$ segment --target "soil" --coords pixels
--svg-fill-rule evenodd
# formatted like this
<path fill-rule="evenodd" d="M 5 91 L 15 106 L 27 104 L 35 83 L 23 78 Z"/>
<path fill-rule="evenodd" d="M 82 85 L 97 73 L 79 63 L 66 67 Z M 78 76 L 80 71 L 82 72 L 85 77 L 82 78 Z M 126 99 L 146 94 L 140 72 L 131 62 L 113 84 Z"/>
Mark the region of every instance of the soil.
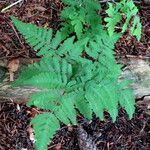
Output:
<path fill-rule="evenodd" d="M 92 139 L 96 146 L 98 150 L 149 150 L 150 146 L 150 118 L 148 114 L 146 114 L 144 110 L 140 108 L 138 108 L 132 120 L 128 120 L 127 114 L 124 110 L 120 110 L 119 116 L 114 124 L 107 113 L 105 115 L 105 121 L 99 121 L 96 117 L 90 122 L 86 120 L 80 115 L 78 120 L 82 127 Z M 21 150 L 25 149 L 30 150 L 34 150 L 33 143 L 30 137 L 33 131 L 30 132 L 30 120 L 32 116 L 35 112 L 35 108 L 29 108 L 24 105 L 20 104 L 20 105 L 12 103 L 4 103 L 0 105 L 0 121 L 1 119 L 0 126 L 0 150 Z M 78 126 L 69 127 L 63 126 L 57 133 L 52 142 L 49 146 L 48 150 L 79 150 L 78 133 Z"/>
<path fill-rule="evenodd" d="M 132 120 L 128 120 L 127 116 L 125 111 L 121 109 L 118 117 L 116 122 L 112 123 L 109 115 L 105 112 L 105 121 L 100 121 L 94 117 L 92 121 L 88 121 L 80 115 L 78 116 L 78 120 L 83 129 L 88 135 L 96 146 L 98 150 L 150 150 L 150 116 L 146 112 L 145 107 L 137 106 L 136 112 Z M 5 12 L 0 14 L 0 60 L 5 60 L 7 61 L 13 58 L 24 57 L 28 58 L 32 58 L 36 57 L 36 53 L 26 44 L 23 38 L 15 29 L 10 20 L 10 16 L 12 15 L 16 16 L 23 21 L 37 24 L 39 26 L 43 26 L 52 28 L 56 30 L 60 27 L 60 21 L 59 16 L 60 12 L 63 7 L 62 3 L 58 0 L 25 0 L 9 9 Z M 32 131 L 30 125 L 30 121 L 33 116 L 41 110 L 33 108 L 28 108 L 23 104 L 19 104 L 7 102 L 8 103 L 0 103 L 0 150 L 34 150 L 34 146 L 32 139 Z M 139 14 L 140 15 L 143 28 L 142 29 L 142 38 L 140 42 L 137 42 L 135 38 L 129 36 L 128 32 L 120 39 L 116 45 L 116 53 L 118 57 L 124 57 L 128 56 L 133 57 L 145 57 L 150 58 L 150 5 L 146 3 L 141 0 L 135 2 L 140 9 Z M 79 139 L 79 132 L 77 126 L 67 127 L 62 125 L 62 128 L 59 130 L 49 146 L 48 150 L 80 150 Z M 2 0 L 0 3 L 0 10 L 4 8 L 17 0 Z"/>

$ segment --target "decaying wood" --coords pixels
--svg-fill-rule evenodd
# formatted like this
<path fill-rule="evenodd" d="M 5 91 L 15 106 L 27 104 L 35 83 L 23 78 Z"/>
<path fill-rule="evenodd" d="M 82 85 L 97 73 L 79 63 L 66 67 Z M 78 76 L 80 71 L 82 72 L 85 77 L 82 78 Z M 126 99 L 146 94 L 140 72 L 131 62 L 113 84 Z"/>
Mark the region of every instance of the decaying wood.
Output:
<path fill-rule="evenodd" d="M 126 66 L 123 70 L 123 72 L 120 78 L 121 79 L 128 79 L 133 81 L 131 82 L 133 82 L 131 86 L 134 91 L 135 97 L 137 98 L 141 98 L 141 97 L 150 95 L 150 58 L 143 58 L 145 59 L 134 57 L 129 57 L 131 58 L 124 59 L 120 59 L 119 62 L 126 65 Z"/>
<path fill-rule="evenodd" d="M 93 139 L 84 129 L 81 125 L 78 127 L 78 141 L 80 149 L 81 150 L 97 150 L 96 144 L 95 143 Z"/>
<path fill-rule="evenodd" d="M 133 81 L 132 88 L 134 91 L 136 99 L 137 98 L 141 98 L 141 97 L 150 95 L 150 58 L 143 58 L 145 59 L 133 57 L 130 58 L 120 59 L 119 58 L 118 62 L 123 64 L 127 66 L 123 69 L 123 72 L 120 78 L 121 80 L 124 79 L 129 79 Z M 1 83 L 0 84 L 0 102 L 8 101 L 12 101 L 21 103 L 22 102 L 26 102 L 31 94 L 37 92 L 42 90 L 36 88 L 30 87 L 21 87 L 13 88 L 10 86 L 10 82 L 6 81 L 5 81 Z M 39 61 L 39 59 L 37 60 L 21 59 L 20 62 L 20 68 L 21 68 L 30 63 L 34 62 Z M 1 62 L 0 62 L 1 65 L 3 63 Z M 5 66 L 5 64 L 2 65 Z"/>
<path fill-rule="evenodd" d="M 26 86 L 22 87 L 11 88 L 10 84 L 7 82 L 3 84 L 0 84 L 0 102 L 12 101 L 13 102 L 19 103 L 23 103 L 27 102 L 30 96 L 31 95 L 36 92 L 43 91 L 41 90 L 40 89 Z"/>

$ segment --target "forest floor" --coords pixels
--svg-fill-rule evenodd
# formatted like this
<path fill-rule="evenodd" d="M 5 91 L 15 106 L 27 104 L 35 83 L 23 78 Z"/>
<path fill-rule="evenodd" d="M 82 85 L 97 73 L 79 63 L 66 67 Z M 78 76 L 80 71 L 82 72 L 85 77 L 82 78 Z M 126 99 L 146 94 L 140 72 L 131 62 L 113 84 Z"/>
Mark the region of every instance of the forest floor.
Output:
<path fill-rule="evenodd" d="M 125 111 L 121 109 L 118 117 L 116 122 L 112 124 L 110 117 L 106 112 L 105 117 L 105 121 L 100 121 L 96 118 L 89 122 L 79 115 L 78 120 L 84 130 L 85 130 L 89 137 L 91 137 L 97 147 L 98 150 L 150 150 L 150 115 L 146 113 L 146 107 L 140 105 L 136 107 L 136 111 L 132 120 L 128 120 Z M 58 0 L 27 0 L 23 1 L 9 9 L 6 12 L 0 13 L 0 60 L 9 61 L 15 58 L 35 58 L 36 54 L 25 42 L 22 36 L 20 36 L 14 27 L 10 20 L 10 16 L 12 15 L 16 16 L 23 21 L 38 24 L 36 25 L 41 26 L 50 27 L 56 30 L 59 28 L 60 24 L 59 14 L 63 7 L 62 3 Z M 5 103 L 0 103 L 0 150 L 34 150 L 33 145 L 32 129 L 30 126 L 30 121 L 33 116 L 41 110 L 33 108 L 29 108 L 22 104 L 18 104 L 11 102 Z M 139 8 L 139 15 L 140 15 L 143 28 L 142 29 L 142 38 L 140 42 L 137 42 L 135 38 L 131 37 L 127 33 L 120 39 L 116 45 L 116 55 L 121 58 L 127 56 L 131 57 L 150 58 L 150 4 L 145 3 L 141 0 L 135 2 Z M 80 150 L 79 145 L 78 136 L 79 132 L 77 126 L 69 127 L 62 126 L 62 127 L 58 132 L 49 146 L 48 150 Z M 1 10 L 17 0 L 2 0 L 0 3 L 0 10 Z"/>

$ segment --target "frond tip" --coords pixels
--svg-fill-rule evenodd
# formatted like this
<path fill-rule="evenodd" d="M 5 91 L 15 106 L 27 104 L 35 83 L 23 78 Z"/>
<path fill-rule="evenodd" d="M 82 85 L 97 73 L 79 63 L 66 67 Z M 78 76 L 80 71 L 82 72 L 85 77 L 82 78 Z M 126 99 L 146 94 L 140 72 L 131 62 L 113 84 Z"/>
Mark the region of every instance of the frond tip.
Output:
<path fill-rule="evenodd" d="M 58 129 L 60 129 L 59 121 L 57 119 L 54 115 L 48 112 L 45 113 L 37 115 L 35 118 L 33 118 L 31 123 L 33 124 L 33 128 L 35 132 L 35 136 L 36 142 L 35 141 L 36 150 L 46 150 L 47 148 L 47 144 L 49 143 L 50 139 L 52 139 Z"/>
<path fill-rule="evenodd" d="M 52 50 L 57 48 L 57 47 L 60 43 L 62 40 L 60 32 L 57 32 L 56 36 L 54 37 L 52 37 L 53 33 L 52 29 L 48 29 L 43 27 L 37 27 L 36 25 L 32 24 L 25 23 L 20 21 L 13 16 L 11 16 L 11 19 L 15 26 L 19 31 L 25 38 L 27 43 L 36 51 L 40 51 L 41 54 L 40 55 L 48 54 L 47 52 L 52 49 Z"/>

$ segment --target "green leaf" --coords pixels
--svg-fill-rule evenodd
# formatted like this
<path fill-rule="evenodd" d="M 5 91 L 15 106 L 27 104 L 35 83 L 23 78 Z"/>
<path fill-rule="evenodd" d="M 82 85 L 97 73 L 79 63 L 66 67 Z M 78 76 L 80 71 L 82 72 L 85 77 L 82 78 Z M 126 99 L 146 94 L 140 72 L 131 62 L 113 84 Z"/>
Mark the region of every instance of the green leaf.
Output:
<path fill-rule="evenodd" d="M 95 84 L 93 83 L 91 84 L 90 84 L 86 86 L 86 90 L 85 97 L 89 103 L 90 107 L 96 115 L 98 117 L 102 120 L 104 120 L 104 116 L 103 112 L 104 110 L 104 106 L 101 101 L 101 95 L 100 97 L 99 92 L 97 88 L 95 88 Z"/>
<path fill-rule="evenodd" d="M 125 89 L 127 90 L 122 90 L 120 94 L 121 94 L 121 96 L 119 102 L 122 107 L 125 108 L 125 109 L 127 112 L 129 116 L 129 118 L 130 120 L 133 116 L 134 111 L 135 113 L 135 102 L 133 94 L 133 91 L 130 89 Z"/>
<path fill-rule="evenodd" d="M 30 85 L 40 88 L 60 88 L 64 87 L 66 83 L 63 83 L 63 82 L 60 75 L 58 75 L 55 73 L 51 73 L 51 74 L 47 72 L 43 73 L 45 72 L 43 72 L 38 75 L 33 76 L 32 78 L 28 79 L 21 84 L 26 85 Z"/>
<path fill-rule="evenodd" d="M 137 16 L 136 15 L 133 21 L 133 24 L 131 28 L 131 35 L 135 36 L 136 37 L 139 42 L 141 38 L 141 32 L 142 26 L 140 22 L 140 18 Z"/>
<path fill-rule="evenodd" d="M 40 28 L 35 25 L 31 24 L 24 23 L 18 20 L 14 17 L 12 16 L 11 18 L 16 27 L 19 31 L 22 35 L 23 34 L 26 39 L 27 43 L 32 47 L 33 47 L 33 49 L 37 51 L 38 50 L 40 50 L 43 46 L 51 44 L 50 43 L 50 41 L 52 37 L 52 29 Z"/>
<path fill-rule="evenodd" d="M 122 11 L 125 15 L 126 13 L 126 20 L 122 28 L 122 33 L 124 33 L 127 29 L 129 24 L 129 20 L 130 21 L 132 17 L 136 15 L 138 11 L 137 7 L 134 5 L 133 1 L 129 1 L 125 4 L 124 5 L 123 9 L 122 7 Z"/>
<path fill-rule="evenodd" d="M 134 19 L 137 14 L 138 10 L 133 1 L 131 0 L 123 0 L 114 4 L 110 3 L 108 3 L 109 7 L 106 11 L 106 12 L 108 16 L 109 17 L 104 18 L 105 22 L 107 23 L 106 26 L 108 28 L 108 32 L 111 37 L 114 33 L 116 25 L 120 22 L 120 24 L 123 17 L 124 20 L 123 21 L 125 20 L 124 24 L 123 22 L 122 31 L 121 32 L 123 33 L 128 30 L 130 23 L 133 17 Z M 139 41 L 141 34 L 140 29 L 137 32 L 137 29 L 134 33 L 134 34 L 137 38 Z M 140 27 L 138 28 L 141 28 L 140 25 L 140 21 L 137 21 L 139 22 L 138 26 Z M 133 21 L 137 23 L 134 24 L 136 24 L 138 23 L 135 21 Z M 133 35 L 132 32 L 131 35 Z M 135 26 L 137 25 L 133 25 Z"/>
<path fill-rule="evenodd" d="M 107 24 L 106 25 L 107 29 L 108 27 L 108 32 L 110 36 L 112 36 L 115 30 L 115 26 L 116 26 L 118 22 L 120 22 L 122 18 L 120 13 L 118 13 L 118 9 L 116 9 L 114 8 L 112 3 L 108 3 L 109 7 L 106 11 L 106 12 L 108 15 L 109 16 L 104 19 Z"/>
<path fill-rule="evenodd" d="M 83 27 L 82 22 L 79 20 L 75 20 L 70 23 L 74 26 L 75 33 L 76 33 L 78 38 L 80 38 L 82 33 Z"/>
<path fill-rule="evenodd" d="M 42 109 L 54 111 L 56 108 L 56 107 L 60 105 L 61 96 L 62 96 L 60 92 L 57 90 L 51 90 L 47 91 L 44 91 L 32 94 L 30 100 L 27 104 L 29 106 L 35 106 Z"/>
<path fill-rule="evenodd" d="M 88 119 L 90 119 L 91 121 L 92 117 L 92 109 L 91 109 L 89 104 L 88 101 L 87 102 L 85 98 L 84 100 L 81 96 L 81 98 L 78 98 L 75 103 L 76 106 L 81 114 Z"/>
<path fill-rule="evenodd" d="M 57 31 L 56 35 L 55 36 L 52 40 L 52 48 L 55 49 L 56 49 L 62 40 L 61 33 L 62 32 Z"/>
<path fill-rule="evenodd" d="M 32 119 L 31 123 L 33 124 L 33 128 L 35 133 L 35 137 L 36 143 L 35 141 L 36 150 L 47 150 L 47 145 L 53 137 L 56 132 L 60 127 L 59 122 L 56 117 L 52 114 L 48 112 L 45 113 L 37 115 L 34 119 Z"/>

